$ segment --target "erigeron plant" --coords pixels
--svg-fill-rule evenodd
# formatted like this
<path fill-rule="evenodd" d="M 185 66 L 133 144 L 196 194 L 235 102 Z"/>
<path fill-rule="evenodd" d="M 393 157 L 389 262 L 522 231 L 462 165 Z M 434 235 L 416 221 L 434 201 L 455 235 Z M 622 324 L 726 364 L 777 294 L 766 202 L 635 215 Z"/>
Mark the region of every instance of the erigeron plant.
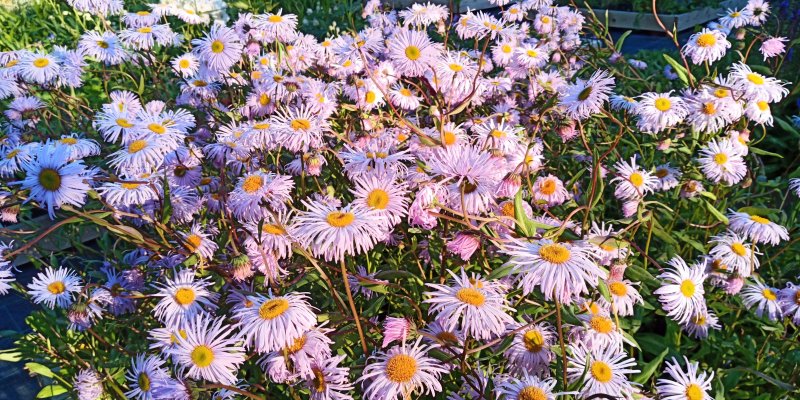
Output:
<path fill-rule="evenodd" d="M 774 121 L 769 109 L 789 95 L 788 82 L 769 76 L 785 52 L 785 39 L 771 37 L 765 25 L 770 14 L 767 2 L 753 0 L 691 36 L 684 46 L 666 29 L 681 53 L 665 57 L 677 79 L 659 90 L 635 64 L 624 58 L 596 17 L 546 0 L 496 1 L 501 11 L 455 14 L 443 6 L 419 3 L 397 13 L 372 0 L 365 5 L 366 28 L 319 40 L 297 30 L 297 17 L 287 13 L 239 14 L 228 23 L 168 2 L 134 10 L 118 0 L 71 0 L 76 10 L 96 16 L 97 28 L 61 48 L 16 50 L 0 54 L 0 88 L 5 118 L 0 165 L 4 222 L 45 214 L 56 225 L 3 246 L 0 291 L 18 290 L 43 308 L 27 319 L 33 333 L 21 335 L 5 358 L 25 358 L 30 370 L 53 380 L 40 396 L 72 394 L 81 399 L 118 398 L 154 399 L 231 398 L 393 399 L 420 396 L 457 399 L 649 398 L 697 400 L 744 394 L 736 388 L 747 372 L 759 395 L 780 396 L 795 391 L 793 372 L 758 369 L 797 352 L 795 324 L 800 323 L 796 266 L 790 265 L 797 241 L 797 181 L 761 179 L 762 158 L 781 157 L 756 147 Z M 18 284 L 10 263 L 55 230 L 99 225 L 104 231 L 94 250 L 82 247 L 33 262 L 44 268 L 29 285 Z M 738 365 L 738 355 L 753 349 L 755 365 Z M 583 35 L 592 32 L 598 45 L 588 46 Z M 768 65 L 753 63 L 759 50 Z"/>

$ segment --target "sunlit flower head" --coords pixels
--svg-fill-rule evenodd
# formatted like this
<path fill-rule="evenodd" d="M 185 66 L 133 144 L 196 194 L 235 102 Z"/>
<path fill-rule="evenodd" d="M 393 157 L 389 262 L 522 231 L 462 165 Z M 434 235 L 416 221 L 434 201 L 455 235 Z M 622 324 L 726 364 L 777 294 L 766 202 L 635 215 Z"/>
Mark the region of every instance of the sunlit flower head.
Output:
<path fill-rule="evenodd" d="M 428 351 L 435 346 L 422 345 L 420 337 L 415 343 L 392 347 L 386 352 L 378 352 L 369 359 L 367 364 L 358 380 L 364 387 L 364 398 L 368 400 L 392 400 L 401 399 L 419 392 L 430 395 L 443 391 L 439 379 L 442 374 L 447 372 L 441 362 L 427 355 Z"/>

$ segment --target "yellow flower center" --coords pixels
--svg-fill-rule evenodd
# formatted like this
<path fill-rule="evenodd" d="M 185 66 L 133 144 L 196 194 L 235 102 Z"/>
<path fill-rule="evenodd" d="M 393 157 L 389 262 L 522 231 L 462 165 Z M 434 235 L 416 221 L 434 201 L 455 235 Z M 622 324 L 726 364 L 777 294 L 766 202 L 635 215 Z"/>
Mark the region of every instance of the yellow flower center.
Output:
<path fill-rule="evenodd" d="M 188 236 L 187 236 L 185 240 L 186 240 L 186 244 L 189 249 L 193 252 L 197 250 L 200 246 L 202 242 L 202 237 L 196 234 L 192 234 Z"/>
<path fill-rule="evenodd" d="M 389 200 L 389 196 L 387 192 L 381 189 L 373 189 L 368 195 L 366 201 L 368 206 L 374 209 L 378 209 L 382 210 L 386 208 L 388 204 Z"/>
<path fill-rule="evenodd" d="M 149 376 L 144 372 L 143 372 L 138 375 L 137 382 L 139 389 L 144 392 L 149 392 L 151 387 L 151 382 Z"/>
<path fill-rule="evenodd" d="M 259 175 L 251 175 L 246 178 L 243 183 L 242 188 L 247 194 L 252 194 L 259 190 L 262 186 L 263 182 L 263 178 Z"/>
<path fill-rule="evenodd" d="M 123 128 L 129 128 L 133 127 L 133 124 L 131 123 L 126 119 L 122 118 L 119 118 L 115 120 L 115 121 L 117 125 Z"/>
<path fill-rule="evenodd" d="M 607 334 L 613 331 L 614 327 L 612 321 L 608 318 L 598 315 L 594 315 L 590 320 L 590 325 L 592 329 L 600 333 Z"/>
<path fill-rule="evenodd" d="M 550 17 L 548 16 L 542 16 L 540 19 L 541 22 L 545 24 L 549 24 L 551 21 Z"/>
<path fill-rule="evenodd" d="M 594 361 L 591 366 L 590 371 L 594 379 L 602 383 L 606 383 L 612 380 L 613 376 L 612 371 L 610 365 L 602 361 Z"/>
<path fill-rule="evenodd" d="M 708 102 L 703 104 L 702 112 L 707 115 L 712 115 L 716 113 L 716 108 L 714 103 L 712 102 Z"/>
<path fill-rule="evenodd" d="M 150 12 L 148 11 L 138 11 L 136 14 L 140 16 L 146 16 L 150 15 Z"/>
<path fill-rule="evenodd" d="M 750 218 L 753 221 L 760 224 L 769 224 L 770 222 L 770 220 L 766 218 L 759 216 L 755 215 L 751 215 Z"/>
<path fill-rule="evenodd" d="M 272 23 L 279 23 L 283 21 L 282 16 L 280 15 L 272 15 L 268 17 L 268 21 Z"/>
<path fill-rule="evenodd" d="M 174 300 L 180 305 L 185 306 L 189 305 L 193 303 L 196 297 L 194 289 L 190 288 L 178 288 L 174 295 Z"/>
<path fill-rule="evenodd" d="M 10 68 L 18 64 L 19 60 L 11 60 L 5 64 L 6 69 L 7 68 Z"/>
<path fill-rule="evenodd" d="M 530 352 L 539 352 L 543 349 L 544 345 L 544 338 L 541 332 L 537 330 L 533 329 L 526 332 L 523 336 L 523 343 L 526 349 Z"/>
<path fill-rule="evenodd" d="M 764 298 L 770 301 L 775 301 L 777 298 L 775 292 L 768 288 L 766 288 L 762 290 L 762 294 Z"/>
<path fill-rule="evenodd" d="M 684 296 L 688 298 L 693 296 L 696 290 L 696 286 L 695 285 L 690 279 L 685 279 L 680 285 L 680 291 Z"/>
<path fill-rule="evenodd" d="M 485 302 L 485 296 L 478 290 L 474 288 L 466 287 L 457 291 L 456 298 L 462 302 L 470 305 L 478 307 L 482 306 Z"/>
<path fill-rule="evenodd" d="M 542 184 L 540 187 L 540 192 L 545 195 L 551 195 L 555 192 L 557 187 L 556 183 L 554 179 L 546 179 Z"/>
<path fill-rule="evenodd" d="M 202 80 L 194 80 L 193 82 L 194 86 L 199 87 L 205 87 L 209 84 L 206 81 Z"/>
<path fill-rule="evenodd" d="M 263 227 L 263 231 L 269 234 L 276 235 L 282 235 L 286 234 L 286 232 L 284 228 L 278 225 L 274 224 L 265 224 Z"/>
<path fill-rule="evenodd" d="M 445 131 L 442 136 L 442 140 L 445 145 L 450 145 L 454 144 L 457 140 L 457 139 L 456 135 L 452 132 L 448 131 Z"/>
<path fill-rule="evenodd" d="M 696 384 L 692 383 L 687 386 L 686 391 L 686 400 L 702 400 L 704 397 L 704 392 L 700 386 Z"/>
<path fill-rule="evenodd" d="M 40 172 L 38 177 L 40 185 L 44 188 L 49 191 L 54 191 L 58 190 L 61 186 L 61 177 L 58 172 L 54 169 L 49 168 L 43 168 Z"/>
<path fill-rule="evenodd" d="M 700 35 L 699 36 L 696 41 L 696 44 L 701 47 L 710 47 L 716 44 L 716 39 L 714 35 L 710 33 L 704 33 Z"/>
<path fill-rule="evenodd" d="M 409 89 L 405 88 L 401 88 L 399 91 L 401 95 L 405 96 L 406 97 L 410 97 L 412 96 L 412 92 Z"/>
<path fill-rule="evenodd" d="M 455 72 L 459 72 L 463 70 L 463 66 L 459 64 L 453 63 L 451 64 L 449 64 L 449 68 L 453 71 Z"/>
<path fill-rule="evenodd" d="M 199 345 L 192 350 L 191 355 L 191 359 L 194 364 L 198 367 L 203 368 L 208 367 L 212 363 L 214 359 L 214 355 L 212 350 L 207 346 L 203 345 Z"/>
<path fill-rule="evenodd" d="M 547 400 L 547 396 L 545 392 L 541 388 L 534 386 L 527 386 L 518 393 L 517 400 Z"/>
<path fill-rule="evenodd" d="M 567 248 L 562 245 L 555 243 L 551 243 L 540 247 L 538 253 L 541 258 L 550 263 L 555 264 L 562 264 L 566 262 L 570 259 L 571 253 Z"/>
<path fill-rule="evenodd" d="M 145 26 L 147 27 L 141 27 L 136 30 L 140 33 L 146 33 L 144 34 L 151 33 L 153 28 Z"/>
<path fill-rule="evenodd" d="M 76 138 L 70 137 L 65 137 L 60 140 L 61 143 L 67 145 L 74 145 L 78 143 L 78 141 Z"/>
<path fill-rule="evenodd" d="M 751 82 L 756 85 L 760 85 L 764 84 L 765 80 L 764 77 L 759 74 L 755 73 L 750 73 L 747 75 L 747 79 Z"/>
<path fill-rule="evenodd" d="M 345 212 L 333 211 L 327 215 L 326 219 L 329 225 L 336 228 L 343 228 L 348 226 L 354 222 L 355 216 L 352 212 Z"/>
<path fill-rule="evenodd" d="M 123 183 L 122 182 L 121 187 L 128 190 L 133 190 L 138 188 L 142 184 L 134 183 Z"/>
<path fill-rule="evenodd" d="M 298 338 L 294 339 L 293 343 L 285 349 L 288 354 L 294 354 L 301 350 L 305 344 L 306 342 L 306 337 L 304 333 L 303 335 Z"/>
<path fill-rule="evenodd" d="M 671 101 L 667 98 L 662 97 L 657 99 L 656 99 L 654 103 L 655 108 L 659 110 L 660 111 L 665 112 L 671 109 Z"/>
<path fill-rule="evenodd" d="M 731 250 L 736 254 L 739 256 L 745 256 L 747 253 L 746 248 L 740 243 L 733 243 L 731 246 Z"/>
<path fill-rule="evenodd" d="M 50 62 L 48 58 L 40 57 L 42 58 L 38 58 L 33 61 L 33 65 L 38 68 L 43 68 L 48 66 Z"/>
<path fill-rule="evenodd" d="M 102 48 L 104 49 L 108 49 L 110 46 L 108 42 L 101 40 L 97 41 L 96 40 L 97 45 Z"/>
<path fill-rule="evenodd" d="M 147 141 L 143 140 L 135 140 L 129 144 L 128 149 L 129 154 L 134 154 L 142 150 L 147 147 Z"/>
<path fill-rule="evenodd" d="M 728 156 L 724 153 L 716 153 L 714 157 L 714 162 L 719 165 L 721 165 L 725 164 L 728 160 Z"/>
<path fill-rule="evenodd" d="M 707 320 L 705 316 L 706 315 L 698 314 L 693 319 L 694 324 L 698 325 L 699 326 L 703 326 L 705 325 Z"/>
<path fill-rule="evenodd" d="M 47 290 L 52 294 L 54 295 L 58 295 L 62 293 L 66 290 L 64 283 L 61 281 L 54 281 L 47 286 Z"/>
<path fill-rule="evenodd" d="M 644 179 L 642 174 L 638 172 L 635 172 L 631 174 L 629 179 L 630 181 L 634 186 L 639 187 L 644 183 Z"/>
<path fill-rule="evenodd" d="M 217 54 L 221 53 L 224 49 L 225 47 L 224 43 L 219 40 L 214 40 L 211 44 L 211 51 L 216 54 Z"/>
<path fill-rule="evenodd" d="M 512 49 L 511 45 L 505 44 L 501 46 L 501 48 L 502 52 L 507 53 L 511 53 Z"/>
<path fill-rule="evenodd" d="M 157 123 L 152 123 L 148 125 L 148 129 L 154 133 L 160 135 L 166 132 L 166 128 L 162 125 Z"/>
<path fill-rule="evenodd" d="M 365 95 L 365 102 L 369 104 L 373 103 L 376 101 L 377 97 L 374 91 L 369 90 L 371 91 L 367 91 Z"/>
<path fill-rule="evenodd" d="M 538 55 L 538 53 L 534 50 L 530 49 L 526 51 L 527 56 L 533 58 L 537 57 Z"/>
<path fill-rule="evenodd" d="M 277 298 L 266 301 L 259 308 L 258 312 L 261 319 L 266 320 L 271 320 L 280 316 L 289 309 L 289 303 L 286 299 L 282 298 Z"/>
<path fill-rule="evenodd" d="M 765 101 L 761 100 L 763 101 L 757 101 L 756 104 L 760 111 L 764 112 L 765 111 L 769 110 L 769 104 Z"/>
<path fill-rule="evenodd" d="M 411 61 L 415 61 L 420 58 L 421 54 L 421 52 L 419 48 L 415 46 L 411 45 L 407 47 L 406 46 L 405 53 L 406 57 Z"/>
<path fill-rule="evenodd" d="M 624 282 L 620 282 L 619 281 L 615 282 L 612 282 L 609 286 L 610 292 L 617 296 L 623 296 L 627 294 L 627 286 Z"/>
<path fill-rule="evenodd" d="M 714 95 L 718 98 L 724 98 L 728 97 L 730 93 L 729 90 L 721 88 L 717 88 L 716 90 L 715 88 Z"/>
<path fill-rule="evenodd" d="M 405 383 L 410 381 L 415 375 L 417 371 L 417 361 L 412 357 L 405 354 L 398 354 L 393 356 L 387 361 L 385 369 L 388 379 L 396 383 Z"/>
<path fill-rule="evenodd" d="M 301 130 L 306 130 L 310 129 L 311 125 L 311 123 L 309 120 L 305 119 L 298 118 L 291 121 L 290 125 L 292 129 L 296 131 Z"/>
<path fill-rule="evenodd" d="M 186 69 L 190 67 L 190 61 L 186 59 L 181 59 L 178 63 L 179 67 L 182 69 Z"/>
<path fill-rule="evenodd" d="M 317 368 L 312 369 L 314 375 L 313 382 L 313 388 L 317 393 L 321 393 L 325 392 L 327 385 L 323 375 L 322 371 Z"/>

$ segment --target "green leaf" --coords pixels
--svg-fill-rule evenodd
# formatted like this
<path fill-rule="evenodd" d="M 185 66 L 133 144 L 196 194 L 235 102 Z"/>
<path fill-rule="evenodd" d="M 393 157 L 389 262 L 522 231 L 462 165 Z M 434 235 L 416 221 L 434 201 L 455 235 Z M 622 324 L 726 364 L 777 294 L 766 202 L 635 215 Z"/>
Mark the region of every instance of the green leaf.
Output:
<path fill-rule="evenodd" d="M 723 213 L 716 209 L 716 207 L 708 201 L 704 199 L 703 200 L 709 212 L 716 218 L 720 221 L 727 225 L 729 224 L 729 220 L 728 219 Z"/>
<path fill-rule="evenodd" d="M 688 77 L 692 74 L 687 71 L 685 67 L 666 54 L 662 54 L 666 60 L 672 67 L 675 72 L 684 84 L 688 84 L 689 80 Z"/>
<path fill-rule="evenodd" d="M 527 222 L 527 216 L 523 207 L 522 190 L 521 190 L 516 193 L 514 204 L 514 210 L 517 230 L 526 237 L 535 232 L 528 232 L 527 227 L 526 220 Z"/>
<path fill-rule="evenodd" d="M 791 124 L 782 118 L 777 116 L 773 116 L 775 120 L 781 128 L 788 132 L 792 134 L 796 137 L 800 138 L 800 132 Z"/>
<path fill-rule="evenodd" d="M 629 265 L 625 272 L 626 272 L 627 277 L 634 281 L 637 281 L 645 283 L 649 286 L 659 286 L 659 283 L 655 277 L 642 267 L 635 265 Z"/>
<path fill-rule="evenodd" d="M 780 213 L 780 211 L 775 209 L 768 208 L 762 207 L 751 207 L 746 207 L 738 208 L 738 212 L 745 213 L 751 215 L 755 215 L 764 217 L 768 217 Z"/>
<path fill-rule="evenodd" d="M 632 32 L 630 29 L 622 34 L 618 40 L 615 44 L 615 48 L 617 52 L 621 52 L 623 44 L 625 40 Z"/>
<path fill-rule="evenodd" d="M 782 381 L 778 379 L 772 377 L 764 373 L 751 368 L 743 367 L 736 367 L 731 370 L 735 370 L 747 372 L 757 376 L 774 385 L 778 387 L 783 390 L 790 391 L 794 391 L 798 389 L 798 388 L 788 383 Z"/>
<path fill-rule="evenodd" d="M 22 358 L 22 354 L 14 349 L 6 349 L 8 350 L 4 350 L 0 351 L 0 361 L 13 362 L 17 362 L 21 360 Z"/>
<path fill-rule="evenodd" d="M 487 280 L 499 279 L 509 275 L 514 271 L 515 265 L 509 263 L 501 265 L 502 266 L 491 271 L 491 273 L 487 276 Z"/>
<path fill-rule="evenodd" d="M 669 348 L 665 348 L 658 356 L 649 362 L 644 366 L 639 374 L 634 377 L 634 382 L 641 384 L 643 384 L 648 381 L 658 368 L 663 361 L 666 356 L 669 352 Z"/>
<path fill-rule="evenodd" d="M 605 281 L 601 280 L 598 285 L 598 288 L 601 294 L 605 300 L 610 301 L 611 301 L 611 297 L 609 289 Z"/>
<path fill-rule="evenodd" d="M 753 147 L 749 147 L 750 151 L 755 154 L 774 157 L 780 158 L 784 158 L 782 155 L 764 150 L 757 148 Z"/>
<path fill-rule="evenodd" d="M 62 386 L 58 385 L 50 385 L 43 388 L 39 392 L 36 396 L 37 399 L 50 398 L 67 392 L 68 390 Z"/>
<path fill-rule="evenodd" d="M 24 368 L 31 372 L 32 374 L 36 374 L 44 376 L 49 378 L 53 378 L 54 374 L 49 368 L 43 365 L 36 363 L 30 362 L 26 363 Z"/>

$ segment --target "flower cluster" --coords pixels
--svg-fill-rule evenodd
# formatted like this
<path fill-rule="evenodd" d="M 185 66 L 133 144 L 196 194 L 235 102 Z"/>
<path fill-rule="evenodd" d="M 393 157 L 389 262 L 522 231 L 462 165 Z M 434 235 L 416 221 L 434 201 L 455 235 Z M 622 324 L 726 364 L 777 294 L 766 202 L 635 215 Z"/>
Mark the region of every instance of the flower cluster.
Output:
<path fill-rule="evenodd" d="M 99 358 L 82 365 L 72 381 L 79 399 L 99 399 L 111 388 L 133 399 L 190 399 L 196 391 L 211 391 L 218 400 L 256 393 L 301 393 L 314 399 L 404 399 L 416 396 L 542 400 L 565 396 L 709 400 L 714 374 L 689 359 L 668 361 L 659 380 L 632 352 L 644 312 L 700 341 L 724 327 L 708 296 L 730 300 L 736 295 L 758 316 L 800 324 L 800 286 L 770 287 L 771 277 L 759 274 L 765 250 L 791 241 L 785 211 L 751 204 L 760 162 L 756 136 L 775 122 L 771 109 L 789 95 L 788 84 L 747 63 L 749 54 L 732 54 L 732 31 L 763 29 L 771 10 L 765 1 L 753 0 L 691 36 L 670 66 L 680 78 L 667 87 L 625 85 L 640 74 L 641 61 L 627 60 L 610 46 L 586 44 L 585 35 L 598 20 L 548 0 L 494 1 L 501 11 L 454 14 L 439 4 L 415 4 L 401 11 L 386 10 L 375 0 L 365 4 L 365 28 L 319 40 L 298 30 L 298 16 L 284 12 L 242 13 L 228 21 L 225 3 L 164 2 L 136 12 L 118 0 L 73 0 L 70 5 L 103 21 L 68 47 L 0 52 L 0 100 L 5 100 L 0 162 L 2 219 L 9 223 L 46 209 L 47 219 L 99 225 L 120 242 L 102 258 L 79 268 L 70 262 L 49 266 L 22 289 L 36 303 L 65 315 L 71 335 L 92 338 L 105 326 L 130 324 L 138 335 L 104 344 L 127 355 L 124 366 Z M 95 110 L 70 93 L 89 90 L 95 73 L 107 78 L 112 72 L 141 78 L 101 91 Z M 782 57 L 785 39 L 758 34 L 764 60 Z M 0 266 L 0 294 L 12 288 L 15 273 L 5 259 Z M 653 233 L 674 250 L 650 246 Z M 9 243 L 0 254 L 19 254 Z M 789 184 L 800 196 L 800 179 Z"/>

